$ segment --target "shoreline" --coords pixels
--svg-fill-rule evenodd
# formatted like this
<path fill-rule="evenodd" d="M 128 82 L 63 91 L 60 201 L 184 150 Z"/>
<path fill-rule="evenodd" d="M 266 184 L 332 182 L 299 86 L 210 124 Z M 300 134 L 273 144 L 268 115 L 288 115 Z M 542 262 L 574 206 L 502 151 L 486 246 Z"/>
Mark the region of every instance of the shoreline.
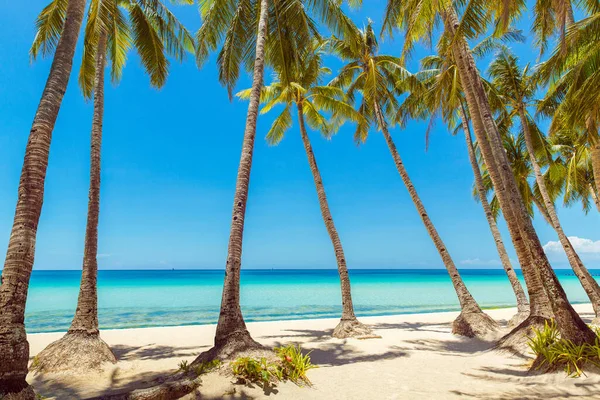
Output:
<path fill-rule="evenodd" d="M 527 359 L 491 350 L 494 342 L 458 337 L 451 334 L 451 322 L 459 312 L 443 312 L 362 317 L 361 321 L 371 326 L 382 339 L 335 339 L 330 336 L 339 318 L 252 322 L 246 324 L 254 339 L 269 347 L 292 343 L 301 345 L 319 367 L 307 374 L 315 386 L 303 389 L 288 382 L 277 386 L 276 399 L 396 399 L 429 398 L 444 399 L 465 396 L 487 399 L 566 397 L 593 398 L 595 393 L 600 393 L 600 376 L 595 374 L 576 379 L 567 377 L 563 371 L 545 375 L 528 374 L 526 367 Z M 57 374 L 41 376 L 28 375 L 28 379 L 39 393 L 47 398 L 76 399 L 113 394 L 128 390 L 153 386 L 174 372 L 181 361 L 192 362 L 200 353 L 212 347 L 215 324 L 182 326 L 103 330 L 100 335 L 111 347 L 119 360 L 116 365 L 109 365 L 101 372 L 87 375 L 71 376 Z M 266 393 L 261 389 L 233 384 L 231 378 L 218 373 L 211 373 L 202 377 L 203 384 L 196 393 L 205 399 L 236 398 L 269 399 L 275 393 Z M 28 334 L 32 358 L 51 342 L 61 337 L 63 333 Z M 516 312 L 516 308 L 485 310 L 493 318 L 503 324 Z M 590 303 L 574 306 L 588 322 L 592 318 L 592 309 Z"/>
<path fill-rule="evenodd" d="M 388 313 L 380 313 L 365 315 L 360 313 L 360 311 L 356 312 L 357 318 L 361 319 L 388 317 L 397 317 L 409 315 L 421 315 L 451 313 L 458 313 L 460 310 L 459 305 L 450 309 L 434 309 L 430 311 L 425 310 Z M 111 331 L 116 331 L 136 329 L 170 328 L 204 326 L 216 326 L 216 322 L 208 323 L 189 323 L 166 325 L 159 325 L 137 326 L 126 327 L 100 328 L 100 332 Z M 328 316 L 321 317 L 317 316 L 310 316 L 306 318 L 285 318 L 267 319 L 245 318 L 246 323 L 286 322 L 296 322 L 316 320 L 337 320 L 340 318 Z M 502 305 L 498 306 L 480 307 L 484 312 L 498 310 L 516 309 L 515 305 Z M 55 330 L 40 332 L 27 332 L 27 335 L 51 334 L 66 333 L 67 329 L 62 330 Z M 574 306 L 578 306 L 590 304 L 586 302 L 570 302 Z M 175 309 L 174 313 L 178 312 Z"/>

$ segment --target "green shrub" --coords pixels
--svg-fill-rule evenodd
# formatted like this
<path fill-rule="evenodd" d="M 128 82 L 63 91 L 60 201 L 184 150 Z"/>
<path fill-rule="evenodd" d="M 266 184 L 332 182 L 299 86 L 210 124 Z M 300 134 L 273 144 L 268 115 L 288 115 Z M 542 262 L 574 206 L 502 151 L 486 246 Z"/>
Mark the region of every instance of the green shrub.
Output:
<path fill-rule="evenodd" d="M 179 370 L 179 371 L 187 374 L 190 370 L 190 365 L 187 360 L 183 360 L 178 364 Z"/>
<path fill-rule="evenodd" d="M 559 333 L 554 320 L 549 323 L 546 322 L 544 327 L 541 331 L 534 328 L 534 337 L 530 338 L 528 344 L 537 359 L 536 369 L 543 369 L 547 371 L 555 370 L 562 368 L 570 377 L 578 377 L 585 373 L 583 370 L 586 364 L 592 364 L 600 367 L 600 336 L 596 330 L 597 337 L 593 345 L 585 343 L 581 345 L 574 344 L 572 341 L 560 338 Z"/>
<path fill-rule="evenodd" d="M 243 383 L 257 383 L 264 386 L 273 385 L 280 381 L 291 381 L 298 385 L 304 384 L 309 385 L 311 384 L 306 374 L 307 371 L 317 367 L 311 363 L 310 353 L 303 354 L 300 346 L 291 345 L 274 349 L 279 359 L 277 362 L 269 362 L 266 358 L 256 359 L 248 357 L 239 358 L 230 364 L 234 375 Z"/>
<path fill-rule="evenodd" d="M 281 365 L 280 366 L 283 377 L 297 384 L 305 384 L 310 385 L 311 383 L 306 374 L 307 371 L 317 367 L 311 363 L 310 352 L 303 356 L 300 346 L 289 345 L 289 346 L 277 348 L 274 349 L 281 361 Z"/>
<path fill-rule="evenodd" d="M 278 365 L 267 361 L 267 359 L 263 357 L 259 360 L 248 357 L 242 357 L 234 361 L 231 365 L 233 374 L 243 383 L 254 383 L 261 384 L 264 386 L 275 384 L 282 379 L 281 373 Z"/>
<path fill-rule="evenodd" d="M 220 360 L 216 359 L 210 361 L 201 363 L 194 368 L 194 373 L 198 376 L 212 371 L 220 367 L 222 363 Z"/>

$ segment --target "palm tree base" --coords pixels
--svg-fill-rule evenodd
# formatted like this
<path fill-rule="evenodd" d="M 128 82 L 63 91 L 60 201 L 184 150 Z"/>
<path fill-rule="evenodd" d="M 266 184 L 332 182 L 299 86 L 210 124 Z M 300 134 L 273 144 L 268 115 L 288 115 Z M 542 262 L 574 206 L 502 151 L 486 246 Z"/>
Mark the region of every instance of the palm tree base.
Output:
<path fill-rule="evenodd" d="M 35 357 L 30 369 L 38 373 L 70 372 L 79 374 L 88 371 L 100 370 L 105 363 L 115 364 L 117 360 L 109 346 L 100 338 L 99 334 L 91 334 L 75 332 L 68 332 L 65 336 L 49 345 Z"/>
<path fill-rule="evenodd" d="M 254 340 L 246 329 L 233 332 L 226 337 L 219 340 L 215 339 L 215 345 L 210 349 L 202 353 L 192 362 L 191 367 L 217 359 L 223 361 L 230 361 L 241 356 L 252 355 L 259 353 L 263 356 L 268 358 L 275 355 L 272 351 Z"/>
<path fill-rule="evenodd" d="M 452 325 L 452 332 L 453 334 L 471 338 L 476 337 L 484 337 L 498 330 L 498 323 L 482 311 L 477 311 L 475 312 L 461 312 L 457 318 L 454 321 Z"/>
<path fill-rule="evenodd" d="M 0 398 L 3 400 L 34 400 L 37 398 L 35 393 L 32 387 L 28 385 L 28 386 L 19 392 L 6 394 L 4 396 L 0 391 Z"/>
<path fill-rule="evenodd" d="M 534 329 L 540 330 L 544 328 L 545 323 L 550 322 L 550 319 L 540 316 L 532 316 L 530 315 L 516 327 L 498 341 L 495 349 L 512 353 L 518 355 L 526 355 L 529 351 L 528 341 L 534 334 Z"/>
<path fill-rule="evenodd" d="M 356 338 L 360 339 L 377 338 L 381 338 L 381 336 L 374 334 L 370 328 L 366 325 L 360 322 L 355 318 L 351 319 L 341 319 L 339 323 L 334 330 L 332 335 L 333 337 L 342 339 L 347 338 Z"/>
<path fill-rule="evenodd" d="M 509 320 L 506 327 L 512 330 L 519 325 L 528 318 L 530 314 L 529 311 L 519 311 Z"/>
<path fill-rule="evenodd" d="M 595 327 L 599 327 L 600 329 L 600 316 L 596 316 L 591 322 L 590 325 L 594 326 Z"/>

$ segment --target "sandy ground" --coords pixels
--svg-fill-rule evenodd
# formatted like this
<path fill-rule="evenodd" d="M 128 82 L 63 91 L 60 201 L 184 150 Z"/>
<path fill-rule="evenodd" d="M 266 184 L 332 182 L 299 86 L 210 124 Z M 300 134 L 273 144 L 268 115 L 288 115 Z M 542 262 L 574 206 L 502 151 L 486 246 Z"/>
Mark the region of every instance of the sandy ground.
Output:
<path fill-rule="evenodd" d="M 330 338 L 337 319 L 249 323 L 248 328 L 255 339 L 268 346 L 300 342 L 305 350 L 311 350 L 312 361 L 320 367 L 308 372 L 314 387 L 298 387 L 288 382 L 270 390 L 234 384 L 232 379 L 217 373 L 206 374 L 200 388 L 189 399 L 437 399 L 457 398 L 494 399 L 527 399 L 600 398 L 600 375 L 593 373 L 581 378 L 567 378 L 563 372 L 541 375 L 527 373 L 527 358 L 503 354 L 490 349 L 494 343 L 452 336 L 449 325 L 457 313 L 434 313 L 362 318 L 363 322 L 371 325 L 382 338 L 366 340 Z M 101 373 L 77 377 L 62 375 L 28 377 L 38 393 L 48 398 L 67 399 L 80 399 L 120 392 L 127 389 L 152 386 L 174 372 L 181 360 L 192 361 L 200 352 L 209 348 L 212 343 L 215 325 L 115 330 L 102 331 L 102 337 L 113 349 L 119 360 L 115 366 L 109 366 Z M 63 334 L 29 334 L 32 357 Z M 488 310 L 493 318 L 504 324 L 515 313 L 515 309 Z M 575 308 L 589 321 L 591 315 L 591 305 L 580 305 Z"/>

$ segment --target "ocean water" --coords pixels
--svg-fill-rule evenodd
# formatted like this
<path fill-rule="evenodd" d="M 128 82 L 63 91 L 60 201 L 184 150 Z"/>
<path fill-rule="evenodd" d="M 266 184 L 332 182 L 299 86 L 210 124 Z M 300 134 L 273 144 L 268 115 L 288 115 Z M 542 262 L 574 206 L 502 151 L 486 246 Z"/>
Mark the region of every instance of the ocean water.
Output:
<path fill-rule="evenodd" d="M 218 316 L 224 272 L 215 270 L 128 270 L 124 271 L 102 270 L 98 277 L 99 299 L 99 320 L 102 329 L 187 325 L 216 323 Z M 246 321 L 257 321 L 337 317 L 341 314 L 339 281 L 336 270 L 242 270 L 241 303 Z M 358 316 L 384 315 L 458 310 L 458 302 L 446 270 L 350 270 L 355 309 Z M 75 310 L 81 271 L 33 271 L 26 310 L 26 325 L 28 333 L 63 331 L 68 329 Z M 503 270 L 462 270 L 461 274 L 472 294 L 483 308 L 514 306 L 515 300 L 509 282 Z M 577 279 L 570 270 L 556 270 L 571 302 L 576 303 L 587 302 L 587 298 Z M 591 273 L 599 280 L 600 269 Z"/>

